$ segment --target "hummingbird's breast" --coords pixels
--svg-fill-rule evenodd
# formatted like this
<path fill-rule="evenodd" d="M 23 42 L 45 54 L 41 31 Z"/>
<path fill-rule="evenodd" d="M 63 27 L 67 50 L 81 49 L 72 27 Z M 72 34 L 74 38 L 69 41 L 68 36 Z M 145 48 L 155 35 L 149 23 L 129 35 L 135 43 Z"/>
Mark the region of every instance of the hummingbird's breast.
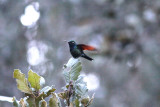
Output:
<path fill-rule="evenodd" d="M 77 58 L 81 56 L 81 51 L 78 49 L 71 49 L 70 51 L 72 56 L 75 58 Z"/>

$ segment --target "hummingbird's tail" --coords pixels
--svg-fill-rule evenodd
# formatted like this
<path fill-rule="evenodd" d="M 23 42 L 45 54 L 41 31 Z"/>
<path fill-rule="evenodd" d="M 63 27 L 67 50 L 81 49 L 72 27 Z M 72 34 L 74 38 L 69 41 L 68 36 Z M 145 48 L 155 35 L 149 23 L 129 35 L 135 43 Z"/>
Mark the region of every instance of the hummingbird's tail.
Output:
<path fill-rule="evenodd" d="M 81 58 L 82 57 L 87 59 L 91 61 L 93 60 L 93 59 L 86 55 L 87 54 L 82 54 Z"/>

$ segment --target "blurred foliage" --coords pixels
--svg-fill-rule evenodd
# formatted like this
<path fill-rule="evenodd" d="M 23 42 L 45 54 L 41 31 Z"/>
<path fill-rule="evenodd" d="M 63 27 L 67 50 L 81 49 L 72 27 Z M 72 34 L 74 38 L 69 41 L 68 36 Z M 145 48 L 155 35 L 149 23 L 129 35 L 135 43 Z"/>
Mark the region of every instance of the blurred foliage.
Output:
<path fill-rule="evenodd" d="M 64 64 L 64 69 L 63 74 L 65 78 L 66 83 L 67 85 L 63 88 L 64 92 L 59 93 L 58 95 L 60 98 L 65 100 L 65 102 L 68 106 L 71 105 L 76 105 L 78 107 L 81 103 L 79 102 L 82 102 L 82 105 L 84 105 L 84 107 L 88 107 L 91 104 L 90 101 L 91 100 L 88 95 L 88 91 L 86 82 L 84 82 L 84 80 L 82 76 L 80 76 L 80 72 L 82 68 L 81 63 L 79 60 L 72 58 L 71 58 L 65 66 Z M 86 98 L 89 100 L 85 101 L 82 100 L 86 100 Z M 70 64 L 71 63 L 73 64 Z"/>
<path fill-rule="evenodd" d="M 26 77 L 25 79 L 25 74 L 21 73 L 21 71 L 17 69 L 15 71 L 14 69 L 14 73 L 13 77 L 16 78 L 17 84 L 18 89 L 25 93 L 26 95 L 26 97 L 25 98 L 21 98 L 19 102 L 18 104 L 18 102 L 14 97 L 13 100 L 13 105 L 16 107 L 46 107 L 47 104 L 45 100 L 43 99 L 46 97 L 47 97 L 55 91 L 57 89 L 47 86 L 42 89 L 41 88 L 40 79 L 41 77 L 37 74 L 35 73 L 31 70 L 28 71 L 28 82 Z M 54 101 L 56 98 L 57 97 L 54 97 Z"/>
<path fill-rule="evenodd" d="M 83 80 L 82 77 L 78 76 L 80 75 L 81 68 L 82 70 L 81 62 L 75 59 L 71 58 L 71 60 L 67 63 L 73 62 L 75 63 L 65 65 L 65 68 L 63 69 L 70 69 L 69 71 L 65 70 L 64 71 L 63 73 L 66 80 L 66 85 L 64 89 L 64 92 L 59 93 L 58 96 L 56 93 L 52 93 L 57 89 L 47 86 L 42 89 L 41 88 L 42 84 L 40 83 L 40 79 L 41 77 L 36 73 L 35 73 L 31 70 L 28 71 L 28 82 L 26 77 L 25 79 L 25 74 L 24 74 L 19 70 L 18 69 L 14 70 L 14 74 L 13 77 L 16 78 L 17 84 L 17 88 L 23 92 L 25 93 L 25 97 L 20 99 L 20 101 L 17 101 L 15 97 L 13 97 L 13 105 L 16 107 L 47 107 L 47 103 L 45 100 L 45 98 L 51 95 L 53 96 L 49 99 L 49 107 L 62 107 L 60 101 L 58 97 L 59 97 L 64 100 L 64 101 L 67 106 L 68 107 L 74 107 L 74 104 L 76 107 L 80 107 L 81 103 L 84 107 L 88 107 L 92 102 L 94 97 L 93 97 L 90 99 L 87 93 L 88 91 L 86 84 Z M 71 65 L 70 67 L 66 65 Z M 81 83 L 81 87 L 80 85 Z M 77 61 L 74 61 L 75 60 Z"/>

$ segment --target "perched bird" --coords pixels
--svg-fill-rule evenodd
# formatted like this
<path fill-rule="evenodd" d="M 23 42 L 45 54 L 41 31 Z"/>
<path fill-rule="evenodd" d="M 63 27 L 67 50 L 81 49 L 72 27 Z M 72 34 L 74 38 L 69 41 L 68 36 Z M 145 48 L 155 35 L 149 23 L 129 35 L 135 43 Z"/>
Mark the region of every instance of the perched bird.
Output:
<path fill-rule="evenodd" d="M 76 44 L 76 42 L 74 41 L 69 41 L 68 43 L 70 48 L 70 52 L 73 57 L 76 58 L 82 57 L 87 59 L 91 61 L 93 60 L 93 59 L 86 55 L 83 51 L 84 50 L 86 50 L 93 51 L 97 49 L 95 47 L 83 44 Z"/>

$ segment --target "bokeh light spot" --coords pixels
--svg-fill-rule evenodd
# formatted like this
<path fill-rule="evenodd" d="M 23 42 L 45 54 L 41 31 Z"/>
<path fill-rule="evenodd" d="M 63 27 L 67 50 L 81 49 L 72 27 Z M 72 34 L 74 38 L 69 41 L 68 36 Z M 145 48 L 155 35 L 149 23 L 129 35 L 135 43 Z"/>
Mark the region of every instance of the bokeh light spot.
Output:
<path fill-rule="evenodd" d="M 37 47 L 35 46 L 34 46 L 28 49 L 28 51 L 27 56 L 28 54 L 27 61 L 28 59 L 29 64 L 34 65 L 38 65 L 40 62 L 40 53 Z"/>
<path fill-rule="evenodd" d="M 36 9 L 38 7 L 39 7 L 38 3 L 34 3 L 38 5 L 34 5 L 37 7 L 35 8 L 34 6 L 32 5 L 30 5 L 26 6 L 25 11 L 26 12 L 22 15 L 21 15 L 20 19 L 21 23 L 25 26 L 30 27 L 34 26 L 36 22 L 37 22 L 40 17 L 40 12 L 36 11 L 38 10 Z"/>
<path fill-rule="evenodd" d="M 100 82 L 99 84 L 99 80 L 98 77 L 94 74 L 89 74 L 84 77 L 84 81 L 87 82 L 87 86 L 89 90 L 96 90 L 99 86 Z"/>

